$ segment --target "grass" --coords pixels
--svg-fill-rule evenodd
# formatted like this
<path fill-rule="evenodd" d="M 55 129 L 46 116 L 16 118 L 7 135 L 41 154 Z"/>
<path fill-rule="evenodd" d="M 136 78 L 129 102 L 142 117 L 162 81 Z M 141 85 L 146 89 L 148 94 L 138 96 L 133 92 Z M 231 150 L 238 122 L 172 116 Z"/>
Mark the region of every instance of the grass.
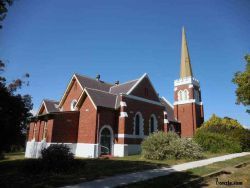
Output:
<path fill-rule="evenodd" d="M 227 181 L 234 182 L 240 182 L 242 183 L 244 187 L 250 187 L 250 160 L 249 163 L 247 165 L 240 168 L 230 168 L 226 170 L 230 172 L 230 174 L 223 174 L 217 177 L 210 178 L 204 181 L 203 183 L 210 187 L 224 187 L 226 186 L 222 184 L 222 185 L 217 182 L 229 182 Z M 238 187 L 240 186 L 235 186 Z"/>
<path fill-rule="evenodd" d="M 181 183 L 195 179 L 208 174 L 225 168 L 232 167 L 238 164 L 243 162 L 250 161 L 250 155 L 242 157 L 241 157 L 221 162 L 219 162 L 209 165 L 202 167 L 191 169 L 184 172 L 176 172 L 171 174 L 167 176 L 160 177 L 150 180 L 142 182 L 140 182 L 126 186 L 125 187 L 133 188 L 134 187 L 144 188 L 149 187 L 178 187 L 179 184 L 179 187 L 200 187 L 207 186 L 207 182 L 203 181 L 201 182 L 197 182 L 194 184 L 190 184 L 185 186 L 180 184 Z M 246 177 L 247 175 L 249 180 L 250 175 L 249 175 L 248 171 L 243 170 L 239 170 L 239 174 L 245 174 Z M 242 180 L 246 182 L 246 179 Z M 234 177 L 233 174 L 232 177 Z"/>
<path fill-rule="evenodd" d="M 24 159 L 24 153 L 12 153 L 10 154 L 6 154 L 6 158 L 4 160 L 0 160 L 0 187 L 25 187 L 25 185 L 29 185 L 31 187 L 53 187 L 74 184 L 99 178 L 102 178 L 114 175 L 144 170 L 162 167 L 163 166 L 167 167 L 171 165 L 178 164 L 190 161 L 191 160 L 165 160 L 161 161 L 153 160 L 148 160 L 144 159 L 139 155 L 128 156 L 123 158 L 101 159 L 77 159 L 85 162 L 85 166 L 76 170 L 72 173 L 68 174 L 43 173 L 37 174 L 30 174 L 24 173 L 23 168 L 25 164 L 30 159 Z M 214 157 L 222 154 L 217 154 L 205 153 L 206 158 Z"/>
<path fill-rule="evenodd" d="M 181 159 L 175 160 L 177 159 L 160 160 L 149 160 L 144 158 L 140 155 L 130 155 L 132 156 L 118 157 L 113 158 L 113 160 L 130 161 L 142 161 L 157 164 L 165 166 L 167 166 L 179 164 L 187 162 L 193 161 L 195 160 L 189 159 Z M 224 155 L 229 154 L 227 153 L 219 153 L 203 152 L 204 156 L 205 159 Z"/>

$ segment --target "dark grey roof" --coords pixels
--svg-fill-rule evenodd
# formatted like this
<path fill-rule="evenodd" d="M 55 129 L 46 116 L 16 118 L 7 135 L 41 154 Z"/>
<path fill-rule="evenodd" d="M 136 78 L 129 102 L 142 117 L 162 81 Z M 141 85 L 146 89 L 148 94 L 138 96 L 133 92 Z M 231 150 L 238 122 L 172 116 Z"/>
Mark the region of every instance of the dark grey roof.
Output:
<path fill-rule="evenodd" d="M 90 88 L 84 88 L 87 90 L 87 94 L 88 93 L 95 104 L 97 106 L 105 107 L 115 109 L 116 102 L 117 96 L 118 95 L 112 94 L 107 92 L 94 89 Z"/>
<path fill-rule="evenodd" d="M 53 100 L 45 99 L 44 102 L 45 105 L 48 112 L 48 113 L 53 112 L 59 112 L 60 110 L 58 108 L 59 102 Z"/>
<path fill-rule="evenodd" d="M 134 80 L 121 84 L 113 86 L 110 88 L 110 93 L 117 94 L 122 93 L 126 93 L 137 83 L 138 79 L 137 79 L 135 80 Z"/>
<path fill-rule="evenodd" d="M 106 91 L 108 92 L 110 88 L 112 85 L 113 84 L 106 83 L 103 81 L 94 79 L 84 76 L 76 74 L 75 75 L 83 88 L 87 87 L 88 88 L 98 89 L 99 90 Z"/>
<path fill-rule="evenodd" d="M 173 107 L 162 98 L 160 98 L 160 102 L 165 106 L 165 110 L 167 111 L 167 117 L 169 121 L 176 121 L 174 122 L 178 121 L 176 120 L 174 115 L 174 111 Z"/>

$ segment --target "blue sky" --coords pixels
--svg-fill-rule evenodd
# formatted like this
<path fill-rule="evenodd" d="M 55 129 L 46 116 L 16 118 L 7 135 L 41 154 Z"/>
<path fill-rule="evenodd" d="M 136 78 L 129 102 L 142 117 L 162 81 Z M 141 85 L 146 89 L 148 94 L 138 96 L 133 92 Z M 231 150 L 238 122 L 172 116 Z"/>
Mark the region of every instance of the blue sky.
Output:
<path fill-rule="evenodd" d="M 200 80 L 206 120 L 214 113 L 220 116 L 227 116 L 238 119 L 242 123 L 250 128 L 250 117 L 243 106 L 235 105 L 235 87 L 231 82 L 234 72 L 244 69 L 244 55 L 250 52 L 250 0 L 209 0 L 205 1 L 195 0 L 116 0 L 77 0 L 71 1 L 61 0 L 45 1 L 31 0 L 15 1 L 3 23 L 3 28 L 0 32 L 0 57 L 7 62 L 7 69 L 5 74 L 9 80 L 22 76 L 26 72 L 30 73 L 30 86 L 22 88 L 21 93 L 28 93 L 32 95 L 34 104 L 34 110 L 37 110 L 43 98 L 60 100 L 73 73 L 77 73 L 95 77 L 98 72 L 102 79 L 109 82 L 114 82 L 118 80 L 122 82 L 139 77 L 144 73 L 148 73 L 153 83 L 161 96 L 165 96 L 169 101 L 173 102 L 173 81 L 179 77 L 181 38 L 181 28 L 185 25 L 193 70 L 195 77 Z"/>

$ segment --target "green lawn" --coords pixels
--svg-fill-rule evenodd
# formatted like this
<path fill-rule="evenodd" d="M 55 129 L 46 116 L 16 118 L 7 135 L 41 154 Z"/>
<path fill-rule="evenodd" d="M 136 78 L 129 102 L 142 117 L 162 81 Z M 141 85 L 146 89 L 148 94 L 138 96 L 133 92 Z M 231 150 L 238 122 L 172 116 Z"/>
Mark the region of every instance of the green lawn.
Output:
<path fill-rule="evenodd" d="M 21 187 L 27 185 L 31 187 L 52 187 L 73 184 L 85 181 L 94 180 L 92 179 L 102 178 L 114 175 L 131 172 L 140 171 L 148 169 L 158 168 L 164 166 L 168 166 L 172 165 L 186 162 L 191 160 L 165 160 L 161 161 L 151 160 L 147 160 L 143 159 L 140 155 L 127 156 L 122 158 L 102 159 L 76 159 L 78 160 L 85 161 L 85 166 L 69 174 L 56 174 L 52 173 L 34 174 L 30 174 L 24 173 L 22 169 L 25 163 L 28 159 L 24 159 L 24 153 L 13 153 L 6 155 L 6 159 L 0 161 L 0 187 Z M 217 154 L 205 153 L 206 158 L 217 156 L 222 154 Z"/>
<path fill-rule="evenodd" d="M 242 157 L 241 157 L 221 162 L 219 162 L 206 166 L 193 169 L 183 172 L 176 172 L 167 176 L 165 176 L 153 179 L 148 181 L 140 182 L 126 186 L 124 186 L 130 188 L 137 187 L 141 188 L 154 187 L 201 187 L 206 186 L 210 183 L 212 184 L 213 180 L 197 182 L 183 186 L 182 183 L 192 180 L 211 173 L 216 171 L 230 167 L 232 167 L 240 163 L 245 162 L 249 162 L 250 164 L 250 155 Z M 246 169 L 242 169 L 237 172 L 240 174 L 244 174 L 248 179 L 250 178 L 250 174 L 247 170 L 247 167 Z M 245 184 L 247 179 L 242 178 L 237 180 L 242 180 Z M 235 176 L 231 175 L 232 179 L 237 176 Z"/>

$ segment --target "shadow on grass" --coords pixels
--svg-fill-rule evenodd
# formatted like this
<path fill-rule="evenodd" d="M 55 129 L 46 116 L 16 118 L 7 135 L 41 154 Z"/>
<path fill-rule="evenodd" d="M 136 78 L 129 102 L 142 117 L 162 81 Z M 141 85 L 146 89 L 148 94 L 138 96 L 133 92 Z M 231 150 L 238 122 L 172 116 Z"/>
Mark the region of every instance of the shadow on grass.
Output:
<path fill-rule="evenodd" d="M 64 185 L 74 184 L 99 178 L 104 178 L 110 176 L 127 173 L 141 171 L 149 169 L 159 168 L 164 165 L 149 162 L 141 161 L 109 160 L 111 159 L 75 159 L 77 160 L 84 161 L 85 165 L 81 168 L 77 167 L 69 172 L 61 173 L 56 173 L 46 172 L 42 171 L 37 173 L 30 173 L 23 170 L 26 163 L 34 161 L 34 159 L 22 159 L 24 160 L 1 161 L 0 164 L 0 187 L 24 187 L 28 185 L 31 187 L 61 186 Z"/>

